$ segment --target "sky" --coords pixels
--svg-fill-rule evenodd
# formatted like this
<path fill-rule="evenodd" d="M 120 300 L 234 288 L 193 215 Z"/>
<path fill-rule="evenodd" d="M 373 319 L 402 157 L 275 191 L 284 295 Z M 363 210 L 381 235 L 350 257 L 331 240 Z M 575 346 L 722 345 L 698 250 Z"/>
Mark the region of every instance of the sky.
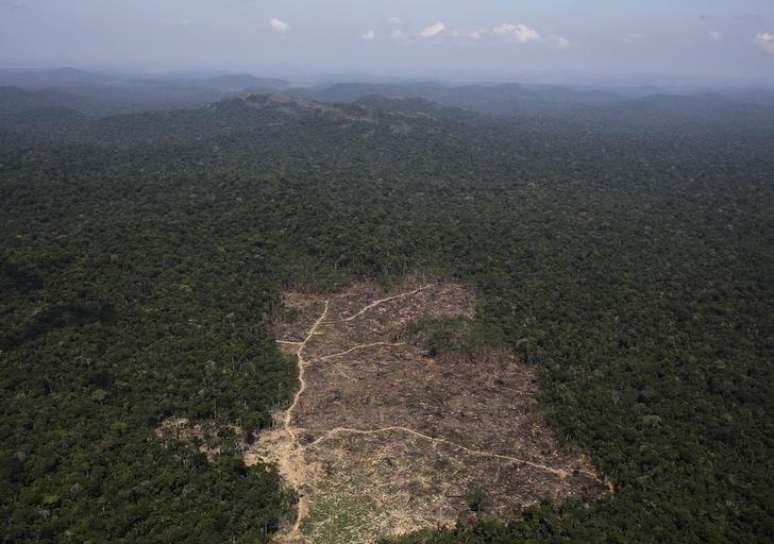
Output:
<path fill-rule="evenodd" d="M 0 66 L 48 67 L 63 66 L 145 72 L 180 70 L 219 70 L 295 78 L 331 76 L 336 74 L 443 79 L 518 80 L 526 76 L 569 79 L 597 76 L 615 80 L 672 78 L 709 81 L 774 81 L 774 0 L 280 0 L 0 0 Z"/>

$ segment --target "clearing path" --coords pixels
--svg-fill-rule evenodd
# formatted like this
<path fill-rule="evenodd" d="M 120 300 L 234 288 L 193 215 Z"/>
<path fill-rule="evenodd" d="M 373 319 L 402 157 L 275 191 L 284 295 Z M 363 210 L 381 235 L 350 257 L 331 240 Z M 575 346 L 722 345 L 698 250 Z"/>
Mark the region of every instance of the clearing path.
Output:
<path fill-rule="evenodd" d="M 605 484 L 581 452 L 561 448 L 538 412 L 536 372 L 509 353 L 490 353 L 473 360 L 457 356 L 430 357 L 418 347 L 404 341 L 406 328 L 421 317 L 473 317 L 473 294 L 459 284 L 433 283 L 403 286 L 397 293 L 379 298 L 375 286 L 361 283 L 327 297 L 289 293 L 285 297 L 288 319 L 276 324 L 279 347 L 298 358 L 299 387 L 288 410 L 276 415 L 274 429 L 265 433 L 245 454 L 246 463 L 273 462 L 299 496 L 295 520 L 280 538 L 286 542 L 310 542 L 315 544 L 372 542 L 381 537 L 445 525 L 484 514 L 506 519 L 517 517 L 522 508 L 547 498 L 557 501 L 572 496 L 592 497 L 605 492 Z"/>

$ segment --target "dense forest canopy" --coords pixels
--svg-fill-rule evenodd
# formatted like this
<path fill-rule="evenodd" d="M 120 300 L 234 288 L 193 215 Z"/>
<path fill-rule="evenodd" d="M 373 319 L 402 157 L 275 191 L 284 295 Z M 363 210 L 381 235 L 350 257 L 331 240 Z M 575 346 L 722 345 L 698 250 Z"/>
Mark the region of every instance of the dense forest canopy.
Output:
<path fill-rule="evenodd" d="M 592 106 L 548 97 L 549 110 L 490 116 L 409 96 L 351 96 L 348 104 L 325 104 L 287 95 L 241 95 L 195 109 L 99 117 L 84 116 L 65 91 L 0 91 L 0 293 L 0 532 L 4 542 L 261 542 L 287 520 L 295 499 L 271 466 L 244 467 L 228 424 L 258 432 L 271 424 L 271 412 L 286 406 L 296 385 L 295 367 L 277 349 L 268 330 L 284 287 L 325 292 L 363 277 L 386 282 L 416 270 L 429 270 L 473 285 L 479 294 L 477 319 L 540 369 L 543 409 L 563 440 L 582 446 L 615 486 L 615 494 L 591 505 L 545 503 L 506 525 L 482 516 L 480 524 L 407 537 L 402 542 L 598 542 L 765 543 L 774 535 L 774 312 L 774 116 L 765 105 L 746 106 L 715 98 L 661 96 Z M 184 440 L 161 444 L 153 430 L 168 417 L 223 423 L 218 454 L 210 459 Z"/>

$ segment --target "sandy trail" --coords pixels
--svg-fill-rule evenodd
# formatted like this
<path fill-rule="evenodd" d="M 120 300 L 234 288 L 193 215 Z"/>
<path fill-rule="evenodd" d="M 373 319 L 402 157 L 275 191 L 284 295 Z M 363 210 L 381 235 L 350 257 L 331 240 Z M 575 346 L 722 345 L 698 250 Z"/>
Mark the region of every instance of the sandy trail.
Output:
<path fill-rule="evenodd" d="M 551 473 L 561 478 L 566 478 L 572 473 L 562 469 L 558 469 L 523 459 L 481 450 L 474 450 L 443 438 L 433 437 L 409 428 L 400 426 L 389 426 L 387 427 L 370 430 L 365 430 L 342 427 L 335 428 L 327 432 L 321 437 L 305 446 L 307 448 L 313 447 L 340 434 L 370 435 L 388 432 L 403 432 L 428 441 L 445 444 L 462 451 L 472 456 L 493 458 L 515 463 L 527 465 L 537 469 Z M 597 480 L 597 475 L 587 471 L 578 471 L 579 474 L 583 474 Z"/>
<path fill-rule="evenodd" d="M 289 474 L 299 474 L 299 471 L 294 469 L 293 462 L 303 448 L 300 443 L 296 431 L 292 425 L 293 412 L 297 406 L 306 388 L 306 382 L 304 376 L 306 362 L 303 357 L 303 351 L 310 339 L 315 335 L 317 330 L 327 315 L 329 306 L 327 299 L 324 303 L 324 311 L 310 329 L 302 343 L 290 343 L 300 345 L 297 353 L 299 386 L 292 403 L 286 412 L 283 421 L 284 429 L 290 439 L 290 447 L 280 459 L 280 465 L 284 466 L 284 473 Z M 290 541 L 300 538 L 300 525 L 308 509 L 307 501 L 303 496 L 299 496 L 296 519 L 288 535 Z M 297 488 L 300 484 L 300 478 L 296 477 L 295 484 Z"/>
<path fill-rule="evenodd" d="M 411 291 L 380 299 L 369 304 L 356 313 L 349 317 L 343 319 L 324 322 L 324 324 L 332 324 L 353 321 L 369 311 L 385 303 L 398 299 L 413 295 L 432 287 L 432 284 L 428 284 Z"/>

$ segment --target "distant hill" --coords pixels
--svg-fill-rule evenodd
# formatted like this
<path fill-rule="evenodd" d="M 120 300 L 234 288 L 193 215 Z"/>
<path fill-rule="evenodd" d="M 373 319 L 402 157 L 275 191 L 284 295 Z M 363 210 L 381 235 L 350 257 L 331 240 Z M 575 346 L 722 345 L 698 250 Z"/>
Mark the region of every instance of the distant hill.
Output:
<path fill-rule="evenodd" d="M 675 95 L 659 93 L 621 103 L 618 108 L 624 109 L 644 111 L 659 111 L 675 113 L 684 112 L 702 112 L 713 109 L 734 107 L 734 102 L 727 98 L 719 95 L 710 94 L 694 95 Z"/>
<path fill-rule="evenodd" d="M 50 135 L 62 128 L 75 126 L 85 119 L 78 109 L 78 99 L 68 94 L 52 90 L 30 91 L 12 87 L 0 87 L 0 127 L 10 131 L 24 128 L 34 130 L 36 126 Z"/>
<path fill-rule="evenodd" d="M 165 76 L 137 79 L 88 72 L 71 68 L 49 69 L 0 69 L 0 85 L 39 92 L 49 90 L 55 93 L 65 92 L 69 94 L 68 100 L 59 100 L 55 105 L 63 105 L 85 114 L 100 116 L 138 111 L 168 110 L 197 107 L 223 99 L 227 95 L 248 90 L 264 90 L 275 91 L 289 88 L 289 83 L 280 79 L 262 78 L 247 74 L 235 74 L 212 77 L 176 76 Z"/>
<path fill-rule="evenodd" d="M 479 153 L 501 147 L 506 140 L 487 117 L 418 100 L 392 100 L 378 97 L 347 104 L 327 104 L 276 93 L 243 93 L 199 108 L 115 115 L 69 124 L 60 139 L 103 148 L 118 148 L 143 163 L 145 168 L 160 167 L 173 156 L 175 164 L 186 165 L 238 160 L 261 168 L 271 166 L 287 171 L 303 172 L 310 168 L 318 172 L 330 171 L 333 167 L 362 174 L 368 171 L 377 176 L 388 170 L 410 173 L 422 172 L 428 154 L 439 146 L 450 150 L 450 156 Z M 434 166 L 436 175 L 456 176 L 458 164 L 450 160 Z M 164 148 L 172 154 L 162 161 L 146 157 L 148 150 Z M 24 136 L 36 141 L 41 135 L 32 131 L 14 135 L 15 142 Z M 524 153 L 537 143 L 521 146 Z M 528 132 L 520 128 L 519 133 L 526 138 Z M 461 131 L 463 123 L 471 127 Z"/>
<path fill-rule="evenodd" d="M 168 76 L 126 80 L 119 83 L 123 87 L 149 87 L 173 89 L 189 88 L 213 90 L 224 93 L 237 92 L 254 89 L 271 90 L 282 90 L 290 87 L 290 83 L 281 79 L 267 78 L 262 78 L 249 74 L 230 74 L 212 77 L 180 77 Z"/>
<path fill-rule="evenodd" d="M 290 87 L 290 83 L 281 79 L 261 78 L 248 74 L 234 74 L 192 81 L 191 83 L 198 86 L 221 90 L 222 91 L 238 91 L 248 89 L 263 89 L 280 90 Z"/>
<path fill-rule="evenodd" d="M 479 121 L 482 117 L 478 113 L 456 107 L 447 106 L 422 98 L 411 97 L 407 98 L 390 98 L 380 95 L 367 95 L 351 103 L 355 106 L 363 107 L 377 112 L 420 116 L 451 121 Z"/>
<path fill-rule="evenodd" d="M 744 103 L 719 94 L 677 95 L 658 94 L 607 106 L 594 114 L 600 118 L 637 124 L 642 126 L 681 122 L 695 124 L 721 124 L 731 126 L 771 126 L 774 119 L 774 104 L 766 104 Z"/>
<path fill-rule="evenodd" d="M 65 88 L 89 86 L 99 86 L 104 85 L 112 79 L 108 76 L 71 68 L 59 68 L 57 69 L 0 69 L 0 85 L 33 88 Z"/>
<path fill-rule="evenodd" d="M 744 89 L 726 90 L 723 94 L 730 99 L 740 103 L 770 106 L 774 106 L 774 89 L 749 88 L 751 89 Z"/>
<path fill-rule="evenodd" d="M 62 91 L 52 90 L 29 91 L 16 87 L 0 87 L 0 117 L 12 115 L 16 116 L 34 112 L 46 111 L 63 113 L 64 112 L 75 113 L 81 101 L 75 96 Z"/>
<path fill-rule="evenodd" d="M 430 104 L 500 117 L 539 118 L 546 122 L 577 122 L 602 128 L 606 125 L 618 126 L 622 123 L 640 126 L 654 126 L 681 120 L 703 124 L 712 123 L 761 125 L 774 117 L 774 97 L 765 91 L 739 92 L 732 96 L 720 93 L 668 94 L 645 88 L 620 93 L 597 89 L 578 89 L 556 86 L 525 86 L 517 84 L 446 86 L 435 83 L 390 84 L 346 83 L 311 89 L 290 89 L 289 94 L 328 103 L 358 103 L 362 101 L 391 109 L 411 107 L 428 110 Z"/>
<path fill-rule="evenodd" d="M 333 85 L 324 88 L 292 90 L 292 94 L 327 102 L 352 102 L 370 95 L 379 95 L 390 98 L 420 98 L 448 106 L 466 109 L 482 113 L 502 115 L 510 115 L 575 106 L 606 104 L 619 102 L 623 98 L 613 92 L 580 90 L 562 87 L 529 88 L 516 83 L 493 85 L 445 86 L 435 83 L 391 84 L 347 83 Z"/>
<path fill-rule="evenodd" d="M 350 103 L 325 103 L 278 93 L 253 93 L 247 92 L 212 105 L 199 111 L 216 112 L 220 121 L 232 123 L 236 126 L 248 126 L 252 128 L 267 128 L 299 124 L 312 131 L 329 127 L 343 127 L 356 126 L 369 130 L 386 128 L 394 132 L 408 133 L 420 127 L 448 121 L 462 120 L 473 115 L 458 109 L 445 107 L 422 99 L 391 99 L 374 94 Z"/>

